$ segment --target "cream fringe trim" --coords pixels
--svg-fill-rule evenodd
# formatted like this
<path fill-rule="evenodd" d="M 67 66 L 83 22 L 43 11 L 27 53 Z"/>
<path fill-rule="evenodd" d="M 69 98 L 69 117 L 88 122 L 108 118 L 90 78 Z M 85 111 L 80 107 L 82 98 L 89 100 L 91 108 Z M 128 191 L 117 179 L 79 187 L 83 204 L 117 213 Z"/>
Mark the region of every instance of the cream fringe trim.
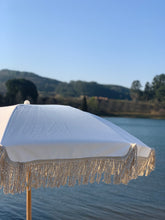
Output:
<path fill-rule="evenodd" d="M 95 182 L 99 183 L 101 179 L 103 182 L 108 184 L 112 182 L 115 184 L 119 184 L 121 183 L 126 184 L 132 179 L 136 179 L 140 175 L 147 175 L 154 169 L 155 165 L 155 153 L 153 149 L 148 158 L 137 158 L 137 149 L 136 145 L 130 147 L 129 151 L 126 156 L 122 157 L 106 157 L 92 158 L 76 159 L 54 160 L 47 160 L 27 162 L 27 163 L 14 162 L 10 160 L 6 151 L 5 147 L 0 146 L 0 186 L 6 194 L 11 193 L 11 194 L 20 193 L 25 191 L 26 187 L 32 188 L 47 187 L 59 187 L 64 185 L 73 186 L 77 183 L 80 184 L 86 184 Z M 28 174 L 28 180 L 26 179 Z"/>

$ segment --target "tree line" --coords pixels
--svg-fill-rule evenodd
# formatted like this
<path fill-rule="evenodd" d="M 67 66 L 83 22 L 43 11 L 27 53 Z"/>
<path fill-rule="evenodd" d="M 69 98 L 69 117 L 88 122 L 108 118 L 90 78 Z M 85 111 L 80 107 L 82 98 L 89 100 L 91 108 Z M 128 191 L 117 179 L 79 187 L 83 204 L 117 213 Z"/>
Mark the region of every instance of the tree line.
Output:
<path fill-rule="evenodd" d="M 77 97 L 67 97 L 59 95 L 53 96 L 46 96 L 39 93 L 35 84 L 31 81 L 24 79 L 11 79 L 6 82 L 6 92 L 4 95 L 0 95 L 0 105 L 4 106 L 24 103 L 24 100 L 28 99 L 32 104 L 56 104 L 69 105 L 98 115 L 111 116 L 121 116 L 144 117 L 158 117 L 165 118 L 165 74 L 161 74 L 154 77 L 154 78 L 151 84 L 147 82 L 143 91 L 141 90 L 142 86 L 139 80 L 133 81 L 130 90 L 132 100 L 128 100 L 110 99 L 106 97 L 98 96 L 94 96 L 90 97 L 85 95 Z"/>
<path fill-rule="evenodd" d="M 143 91 L 141 90 L 142 86 L 140 81 L 138 80 L 133 81 L 131 87 L 130 91 L 131 95 L 131 98 L 136 101 L 136 100 L 147 101 L 151 101 L 155 100 L 159 102 L 164 102 L 165 100 L 165 74 L 159 74 L 161 75 L 156 75 L 153 79 L 152 83 L 146 82 L 145 86 Z"/>

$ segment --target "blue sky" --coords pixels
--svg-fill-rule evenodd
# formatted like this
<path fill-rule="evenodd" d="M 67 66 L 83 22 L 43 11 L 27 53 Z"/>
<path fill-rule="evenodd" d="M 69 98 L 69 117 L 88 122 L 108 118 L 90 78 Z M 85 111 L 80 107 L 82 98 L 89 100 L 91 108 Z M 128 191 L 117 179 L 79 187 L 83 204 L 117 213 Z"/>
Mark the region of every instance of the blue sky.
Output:
<path fill-rule="evenodd" d="M 133 80 L 140 80 L 143 86 L 147 81 L 151 82 L 154 76 L 165 72 L 165 0 L 13 0 L 0 0 L 0 25 L 1 29 L 0 38 L 0 69 L 6 68 L 16 70 L 33 72 L 42 76 L 53 78 L 63 81 L 77 80 L 94 81 L 105 84 L 115 84 L 130 87 Z"/>

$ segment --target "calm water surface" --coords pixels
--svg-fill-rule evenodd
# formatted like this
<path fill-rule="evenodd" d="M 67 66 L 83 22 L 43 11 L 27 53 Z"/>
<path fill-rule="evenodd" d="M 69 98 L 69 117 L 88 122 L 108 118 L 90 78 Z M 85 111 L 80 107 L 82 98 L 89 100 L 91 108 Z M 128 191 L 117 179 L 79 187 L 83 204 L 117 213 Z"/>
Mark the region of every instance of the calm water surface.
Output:
<path fill-rule="evenodd" d="M 32 210 L 33 220 L 39 220 L 46 219 L 51 220 L 55 219 L 74 220 L 79 219 L 86 220 L 90 219 L 107 220 L 115 219 L 113 220 L 144 220 L 165 220 L 165 137 L 165 120 L 119 118 L 118 118 L 106 118 L 129 132 L 139 138 L 148 145 L 156 149 L 156 170 L 147 177 L 140 177 L 136 180 L 132 180 L 128 185 L 107 185 L 103 183 L 97 184 L 91 184 L 83 186 L 67 187 L 68 186 L 50 189 L 49 188 L 45 189 L 32 190 Z M 17 220 L 25 219 L 26 208 L 26 197 L 25 193 L 14 195 L 4 195 L 1 189 L 0 194 L 0 220 L 6 220 L 10 219 Z"/>

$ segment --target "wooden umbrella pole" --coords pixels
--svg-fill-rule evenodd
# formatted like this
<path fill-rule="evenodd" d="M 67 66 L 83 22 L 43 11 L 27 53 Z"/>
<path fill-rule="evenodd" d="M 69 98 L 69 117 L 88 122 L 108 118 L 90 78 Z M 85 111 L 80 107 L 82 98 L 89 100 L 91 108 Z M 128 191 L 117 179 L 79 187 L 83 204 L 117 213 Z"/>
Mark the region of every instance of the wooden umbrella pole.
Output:
<path fill-rule="evenodd" d="M 29 187 L 27 183 L 26 189 L 26 220 L 32 220 L 32 210 L 31 195 L 31 189 L 29 189 Z M 30 177 L 30 172 L 27 172 L 26 178 L 26 182 L 28 183 L 28 181 Z"/>

